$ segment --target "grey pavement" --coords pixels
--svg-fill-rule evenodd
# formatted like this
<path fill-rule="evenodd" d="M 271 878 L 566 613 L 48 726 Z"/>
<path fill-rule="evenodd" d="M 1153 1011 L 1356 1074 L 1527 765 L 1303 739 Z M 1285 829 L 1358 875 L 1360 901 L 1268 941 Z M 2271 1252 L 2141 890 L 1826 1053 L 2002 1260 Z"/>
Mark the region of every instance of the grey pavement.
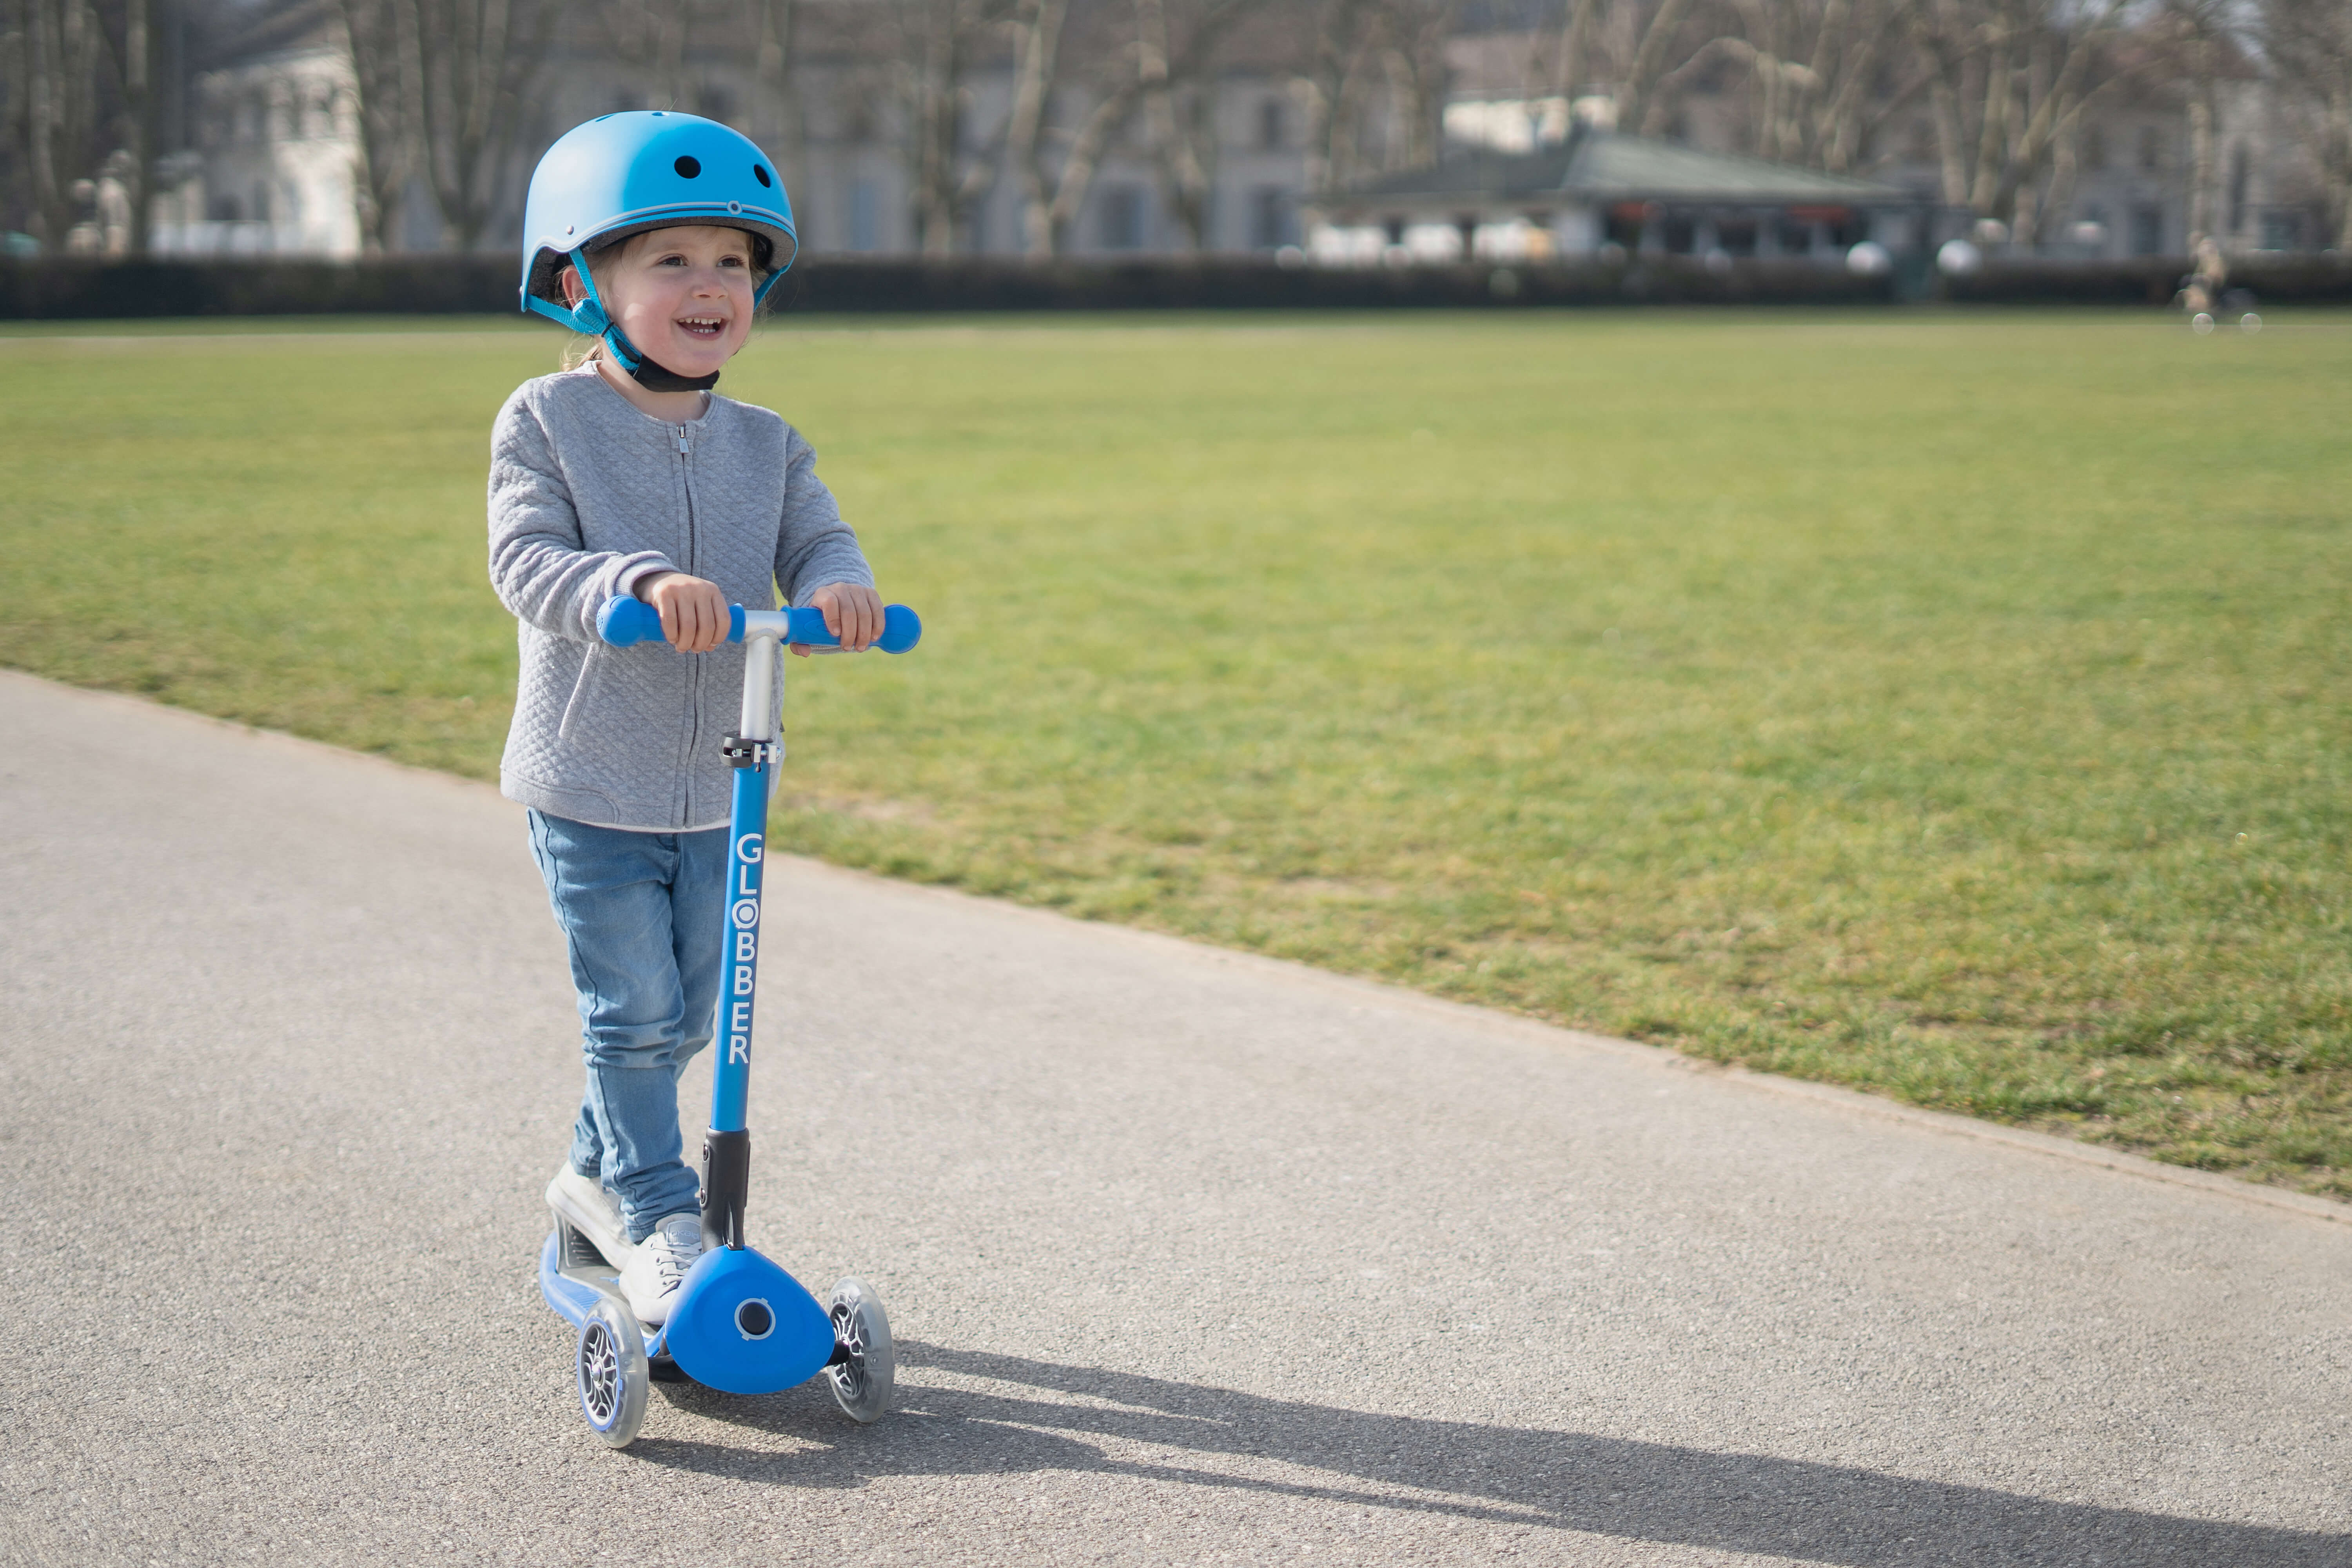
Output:
<path fill-rule="evenodd" d="M 11 1563 L 1409 1563 L 2352 1565 L 2346 1289 L 2352 1232 L 2335 1209 L 1769 1081 L 1269 963 L 795 862 L 776 866 L 754 1089 L 753 1240 L 816 1287 L 854 1270 L 883 1291 L 902 1344 L 899 1408 L 874 1428 L 852 1427 L 814 1386 L 761 1400 L 657 1385 L 642 1440 L 615 1454 L 589 1439 L 570 1389 L 571 1331 L 539 1301 L 532 1268 L 576 1090 L 576 1031 L 559 946 L 514 808 L 488 789 L 131 702 L 0 674 L 0 1296 L 19 1345 L 0 1382 L 0 1560 Z"/>

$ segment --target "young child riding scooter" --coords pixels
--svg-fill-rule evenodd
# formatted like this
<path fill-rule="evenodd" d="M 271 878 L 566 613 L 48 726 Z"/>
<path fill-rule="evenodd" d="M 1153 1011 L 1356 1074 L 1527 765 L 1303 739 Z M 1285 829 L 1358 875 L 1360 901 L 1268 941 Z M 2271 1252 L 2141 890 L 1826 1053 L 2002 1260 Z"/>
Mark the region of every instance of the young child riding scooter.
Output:
<path fill-rule="evenodd" d="M 520 662 L 517 706 L 501 767 L 502 793 L 528 807 L 530 845 L 566 942 L 582 1026 L 586 1081 L 567 1157 L 547 1189 L 547 1202 L 619 1266 L 622 1294 L 643 1323 L 660 1324 L 703 1246 L 697 1177 L 683 1160 L 676 1083 L 687 1062 L 711 1040 L 719 986 L 730 783 L 719 742 L 736 726 L 745 651 L 729 641 L 730 606 L 814 605 L 845 649 L 872 644 L 885 621 L 870 569 L 800 434 L 773 413 L 714 393 L 720 370 L 745 343 L 760 303 L 794 258 L 795 228 L 775 167 L 749 138 L 705 119 L 656 111 L 611 114 L 572 130 L 548 150 L 533 176 L 526 208 L 522 305 L 595 339 L 583 363 L 520 386 L 496 418 L 488 488 L 489 578 L 518 620 Z M 658 611 L 665 641 L 616 649 L 599 641 L 597 611 L 614 595 L 633 595 Z"/>

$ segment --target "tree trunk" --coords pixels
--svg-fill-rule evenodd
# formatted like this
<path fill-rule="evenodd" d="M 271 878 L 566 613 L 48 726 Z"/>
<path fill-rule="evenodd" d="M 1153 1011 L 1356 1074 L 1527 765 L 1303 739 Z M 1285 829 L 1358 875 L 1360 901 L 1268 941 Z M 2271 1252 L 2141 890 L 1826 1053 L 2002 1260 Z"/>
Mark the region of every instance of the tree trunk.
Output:
<path fill-rule="evenodd" d="M 1327 0 L 1318 20 L 1313 64 L 1309 76 L 1307 185 L 1311 196 L 1320 198 L 1353 179 L 1360 162 L 1354 78 L 1362 43 L 1358 34 L 1369 0 Z"/>
<path fill-rule="evenodd" d="M 798 14 L 796 0 L 755 0 L 758 26 L 754 74 L 758 95 L 750 116 L 752 135 L 776 163 L 776 174 L 787 195 L 802 186 L 805 155 L 805 121 L 790 78 L 796 53 Z"/>
<path fill-rule="evenodd" d="M 128 255 L 143 258 L 149 249 L 150 198 L 153 182 L 153 93 L 154 45 L 149 0 L 124 0 L 124 38 L 120 74 L 121 104 L 119 142 L 125 154 L 122 175 L 129 208 Z"/>
<path fill-rule="evenodd" d="M 1689 11 L 1692 0 L 1662 0 L 1637 47 L 1620 99 L 1618 124 L 1649 135 L 1662 128 L 1664 100 L 1655 96 L 1656 84 L 1666 69 L 1668 53 Z"/>
<path fill-rule="evenodd" d="M 2190 58 L 2188 112 L 2190 153 L 2187 212 L 2189 247 L 2193 254 L 2200 239 L 2214 237 L 2213 205 L 2217 159 L 2212 45 L 2209 37 L 2199 37 L 2189 45 Z"/>
<path fill-rule="evenodd" d="M 1563 26 L 1555 80 L 1559 93 L 1570 100 L 1572 112 L 1574 100 L 1587 84 L 1590 68 L 1592 32 L 1601 0 L 1573 0 Z"/>
<path fill-rule="evenodd" d="M 1132 78 L 1098 104 L 1074 141 L 1059 175 L 1045 221 L 1057 250 L 1088 193 L 1109 140 L 1133 113 L 1140 90 L 1139 82 Z"/>
<path fill-rule="evenodd" d="M 400 0 L 341 0 L 340 6 L 353 68 L 358 147 L 354 161 L 354 195 L 365 253 L 381 256 L 394 249 L 402 197 L 414 165 L 414 150 L 407 110 L 416 92 L 412 11 Z"/>
<path fill-rule="evenodd" d="M 419 92 L 415 112 L 426 174 L 446 226 L 459 251 L 472 251 L 493 212 L 502 176 L 513 152 L 523 99 L 542 61 L 557 6 L 543 0 L 407 0 L 416 5 Z"/>
<path fill-rule="evenodd" d="M 1061 35 L 1067 13 L 1067 0 L 1030 0 L 1016 18 L 1013 95 L 1006 129 L 1007 154 L 1022 189 L 1022 247 L 1024 255 L 1036 260 L 1052 256 L 1059 246 L 1051 211 L 1053 198 L 1044 164 L 1043 132 L 1057 79 Z"/>
<path fill-rule="evenodd" d="M 955 211 L 962 48 L 955 0 L 936 0 L 928 7 L 919 79 L 916 121 L 916 197 L 919 250 L 927 256 L 945 257 L 955 248 Z"/>
<path fill-rule="evenodd" d="M 2004 17 L 1986 59 L 1986 88 L 1983 114 L 1972 179 L 1969 184 L 1969 205 L 1979 218 L 1994 216 L 2003 174 L 2007 165 L 2014 89 L 2015 66 L 2009 54 L 2013 37 Z"/>
<path fill-rule="evenodd" d="M 1930 101 L 1937 137 L 1943 205 L 1954 207 L 1965 205 L 1969 196 L 1969 176 L 1963 151 L 1965 130 L 1961 114 L 1962 63 L 1958 52 L 1942 32 L 1930 3 L 1914 12 L 1914 40 L 1928 62 Z"/>

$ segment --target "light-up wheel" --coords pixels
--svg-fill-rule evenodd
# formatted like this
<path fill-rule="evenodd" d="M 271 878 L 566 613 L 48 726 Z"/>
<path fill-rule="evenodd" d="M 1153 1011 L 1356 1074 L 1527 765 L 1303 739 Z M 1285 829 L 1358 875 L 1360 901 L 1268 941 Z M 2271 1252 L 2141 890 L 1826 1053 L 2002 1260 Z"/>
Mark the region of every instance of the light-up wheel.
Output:
<path fill-rule="evenodd" d="M 887 1318 L 877 1296 L 861 1280 L 848 1277 L 836 1283 L 831 1294 L 829 1310 L 836 1342 L 835 1359 L 826 1369 L 826 1377 L 837 1404 L 849 1417 L 862 1424 L 875 1423 L 885 1414 L 895 1383 L 895 1356 Z"/>

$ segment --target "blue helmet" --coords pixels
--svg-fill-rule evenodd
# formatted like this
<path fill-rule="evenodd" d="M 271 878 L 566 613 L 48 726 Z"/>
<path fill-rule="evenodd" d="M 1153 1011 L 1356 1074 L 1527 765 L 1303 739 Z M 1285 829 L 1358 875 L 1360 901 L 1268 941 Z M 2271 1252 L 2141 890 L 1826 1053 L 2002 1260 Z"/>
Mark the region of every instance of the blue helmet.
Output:
<path fill-rule="evenodd" d="M 754 236 L 754 265 L 764 273 L 755 289 L 754 305 L 762 300 L 793 259 L 797 242 L 789 200 L 771 160 L 748 137 L 719 122 L 670 110 L 609 113 L 575 128 L 555 142 L 541 158 L 530 180 L 525 211 L 520 307 L 606 341 L 625 367 L 638 374 L 644 358 L 605 314 L 587 265 L 587 253 L 648 229 L 694 224 L 738 227 Z M 559 276 L 567 265 L 577 268 L 587 295 L 576 309 L 564 301 Z"/>

